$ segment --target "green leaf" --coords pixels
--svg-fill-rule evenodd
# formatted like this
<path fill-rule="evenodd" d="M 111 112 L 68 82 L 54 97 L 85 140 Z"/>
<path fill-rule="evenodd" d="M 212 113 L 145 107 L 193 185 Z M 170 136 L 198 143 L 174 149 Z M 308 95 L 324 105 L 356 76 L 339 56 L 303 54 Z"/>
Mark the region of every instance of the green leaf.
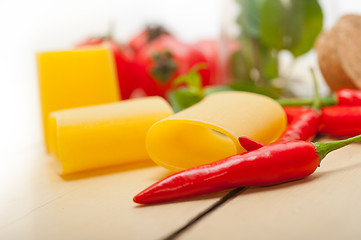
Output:
<path fill-rule="evenodd" d="M 240 50 L 233 53 L 230 58 L 230 69 L 232 77 L 234 80 L 241 81 L 251 82 L 250 76 L 251 66 L 250 62 L 245 58 L 247 57 L 243 54 L 246 52 Z"/>
<path fill-rule="evenodd" d="M 269 0 L 265 2 L 261 11 L 261 32 L 260 39 L 262 43 L 266 46 L 270 48 L 274 48 L 278 50 L 284 49 L 288 49 L 298 44 L 303 34 L 302 30 L 304 11 L 304 0 L 290 0 L 286 1 L 278 0 Z"/>
<path fill-rule="evenodd" d="M 264 80 L 269 82 L 271 80 L 278 77 L 278 51 L 275 49 L 270 49 L 263 47 L 265 46 L 260 46 L 260 50 L 261 72 L 261 78 Z"/>
<path fill-rule="evenodd" d="M 262 20 L 261 25 L 261 34 L 260 38 L 262 43 L 271 48 L 282 49 L 283 45 L 283 33 L 282 29 L 283 19 L 283 6 L 281 0 L 274 0 L 272 1 L 267 1 L 263 6 L 261 16 Z"/>
<path fill-rule="evenodd" d="M 242 34 L 244 34 L 250 36 L 256 37 L 260 36 L 261 31 L 260 24 L 260 12 L 262 8 L 262 6 L 266 0 L 238 0 L 236 1 L 240 4 L 241 12 L 237 20 L 238 24 L 241 26 L 242 30 Z"/>
<path fill-rule="evenodd" d="M 168 98 L 171 104 L 174 111 L 174 112 L 178 112 L 187 108 L 197 103 L 203 99 L 203 95 L 201 95 L 194 93 L 195 92 L 190 89 L 186 88 L 179 88 L 181 89 L 174 90 L 169 93 Z"/>
<path fill-rule="evenodd" d="M 249 84 L 245 83 L 237 82 L 238 83 L 234 83 L 229 86 L 232 89 L 236 91 L 243 91 L 255 93 L 263 95 L 276 99 L 280 97 L 282 92 L 282 89 L 274 87 L 265 87 L 257 86 L 253 84 Z"/>
<path fill-rule="evenodd" d="M 236 90 L 228 86 L 208 86 L 210 87 L 205 87 L 204 90 L 204 95 L 207 96 L 214 93 L 228 91 L 232 91 Z"/>
<path fill-rule="evenodd" d="M 302 37 L 297 45 L 290 48 L 290 50 L 295 58 L 311 50 L 317 37 L 322 30 L 323 22 L 323 15 L 322 10 L 317 0 L 303 0 L 304 4 L 304 15 L 303 28 L 302 26 L 303 32 Z"/>
<path fill-rule="evenodd" d="M 207 67 L 206 64 L 202 63 L 198 63 L 200 64 L 195 65 L 187 74 L 179 76 L 174 80 L 173 85 L 177 86 L 182 84 L 185 83 L 187 87 L 191 89 L 193 91 L 198 94 L 201 94 L 202 92 L 202 80 L 200 75 L 198 72 L 199 70 L 204 69 Z"/>
<path fill-rule="evenodd" d="M 173 85 L 179 85 L 184 84 L 187 86 L 178 88 L 172 91 L 168 94 L 168 98 L 173 108 L 174 112 L 177 112 L 187 108 L 202 100 L 204 96 L 201 77 L 198 71 L 207 67 L 205 63 L 199 63 L 192 68 L 188 73 L 180 76 L 174 80 Z"/>

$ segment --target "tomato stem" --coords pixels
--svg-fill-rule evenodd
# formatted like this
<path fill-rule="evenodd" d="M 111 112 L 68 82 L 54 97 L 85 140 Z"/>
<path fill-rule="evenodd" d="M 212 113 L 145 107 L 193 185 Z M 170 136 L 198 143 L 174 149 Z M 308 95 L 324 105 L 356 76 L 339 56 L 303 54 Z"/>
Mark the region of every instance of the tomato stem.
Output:
<path fill-rule="evenodd" d="M 356 143 L 361 142 L 361 135 L 358 135 L 347 139 L 333 142 L 316 142 L 312 144 L 315 146 L 317 154 L 319 155 L 320 161 L 329 153 L 340 148 L 350 144 L 352 143 Z"/>
<path fill-rule="evenodd" d="M 147 27 L 147 42 L 149 43 L 151 42 L 162 35 L 167 34 L 169 34 L 168 31 L 161 26 L 157 25 L 151 25 Z"/>
<path fill-rule="evenodd" d="M 154 66 L 151 70 L 151 75 L 157 80 L 161 83 L 167 83 L 175 73 L 177 66 L 177 65 L 173 58 L 172 54 L 169 50 L 165 50 L 165 51 L 157 53 L 152 56 L 154 62 Z"/>

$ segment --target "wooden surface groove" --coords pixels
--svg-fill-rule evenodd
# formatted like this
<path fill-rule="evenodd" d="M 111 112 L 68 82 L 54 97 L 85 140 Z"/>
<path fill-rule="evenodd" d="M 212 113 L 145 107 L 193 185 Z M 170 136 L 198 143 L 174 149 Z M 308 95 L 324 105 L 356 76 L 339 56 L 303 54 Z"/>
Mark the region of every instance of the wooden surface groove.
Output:
<path fill-rule="evenodd" d="M 22 149 L 21 153 L 16 151 L 4 155 L 0 163 L 0 239 L 27 239 L 31 240 L 64 239 L 161 239 L 184 224 L 205 209 L 214 204 L 229 191 L 224 191 L 167 203 L 148 206 L 136 205 L 131 197 L 170 172 L 151 163 L 128 167 L 123 172 L 121 167 L 111 170 L 102 170 L 95 174 L 85 175 L 69 179 L 63 179 L 56 174 L 54 161 L 44 153 L 40 143 Z M 361 239 L 361 229 L 358 224 L 361 220 L 361 144 L 354 144 L 330 154 L 326 157 L 313 175 L 301 180 L 268 187 L 253 187 L 225 204 L 198 222 L 195 227 L 189 228 L 178 239 L 281 239 L 329 239 Z"/>

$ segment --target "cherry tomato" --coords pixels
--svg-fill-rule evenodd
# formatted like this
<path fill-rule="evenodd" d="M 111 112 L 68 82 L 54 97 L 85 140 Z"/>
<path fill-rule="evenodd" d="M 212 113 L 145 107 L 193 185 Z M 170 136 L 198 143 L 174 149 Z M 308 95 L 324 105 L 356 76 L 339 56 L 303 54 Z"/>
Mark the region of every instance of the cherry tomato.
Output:
<path fill-rule="evenodd" d="M 190 45 L 181 42 L 175 38 L 169 35 L 163 35 L 142 48 L 136 56 L 136 70 L 139 85 L 137 86 L 143 89 L 148 96 L 157 95 L 165 97 L 168 91 L 173 88 L 173 80 L 181 74 L 185 74 L 194 66 L 199 63 L 207 63 L 206 59 L 202 53 L 194 47 Z M 205 86 L 210 84 L 210 70 L 207 68 L 199 71 L 199 72 L 202 77 L 202 84 Z"/>
<path fill-rule="evenodd" d="M 141 32 L 129 41 L 128 45 L 136 52 L 139 52 L 141 48 L 142 48 L 154 40 L 163 35 L 170 35 L 168 31 L 164 28 L 162 26 L 156 25 L 151 25 L 146 27 L 146 29 Z"/>
<path fill-rule="evenodd" d="M 209 68 L 210 72 L 210 85 L 222 85 L 223 83 L 222 73 L 222 69 L 219 51 L 219 46 L 218 41 L 214 40 L 203 40 L 198 42 L 194 44 L 194 46 L 203 53 L 207 61 L 207 64 Z"/>

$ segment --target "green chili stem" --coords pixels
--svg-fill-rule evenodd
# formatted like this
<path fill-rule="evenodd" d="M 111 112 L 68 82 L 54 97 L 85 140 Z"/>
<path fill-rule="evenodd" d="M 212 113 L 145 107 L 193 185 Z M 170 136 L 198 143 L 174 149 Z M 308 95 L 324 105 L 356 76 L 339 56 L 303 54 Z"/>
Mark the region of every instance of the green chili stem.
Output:
<path fill-rule="evenodd" d="M 277 99 L 276 101 L 283 106 L 307 106 L 312 105 L 313 101 L 313 99 L 301 98 L 279 98 L 281 99 Z"/>
<path fill-rule="evenodd" d="M 312 99 L 300 98 L 283 98 L 276 100 L 283 106 L 303 106 L 305 105 L 310 106 L 315 109 L 319 111 L 322 106 L 336 105 L 338 102 L 337 98 L 334 94 L 321 98 L 319 93 L 319 89 L 316 76 L 313 69 L 311 67 L 310 69 L 313 81 L 314 91 L 314 98 Z"/>
<path fill-rule="evenodd" d="M 276 100 L 279 103 L 283 106 L 312 106 L 314 102 L 314 99 L 304 98 L 281 98 Z M 337 104 L 337 100 L 334 95 L 330 95 L 328 96 L 322 97 L 320 100 L 321 106 L 328 106 L 335 105 Z"/>
<path fill-rule="evenodd" d="M 338 104 L 338 100 L 336 94 L 331 94 L 333 95 L 326 96 L 321 99 L 321 105 L 324 106 L 330 106 Z"/>
<path fill-rule="evenodd" d="M 320 96 L 319 91 L 317 80 L 313 69 L 311 67 L 310 69 L 313 81 L 314 91 L 314 97 L 312 105 L 312 108 L 319 112 L 321 107 L 321 100 Z"/>
<path fill-rule="evenodd" d="M 320 158 L 320 161 L 329 153 L 340 148 L 350 144 L 352 143 L 356 143 L 361 142 L 361 135 L 359 135 L 343 140 L 331 142 L 316 142 L 312 144 L 316 147 L 316 151 Z"/>

